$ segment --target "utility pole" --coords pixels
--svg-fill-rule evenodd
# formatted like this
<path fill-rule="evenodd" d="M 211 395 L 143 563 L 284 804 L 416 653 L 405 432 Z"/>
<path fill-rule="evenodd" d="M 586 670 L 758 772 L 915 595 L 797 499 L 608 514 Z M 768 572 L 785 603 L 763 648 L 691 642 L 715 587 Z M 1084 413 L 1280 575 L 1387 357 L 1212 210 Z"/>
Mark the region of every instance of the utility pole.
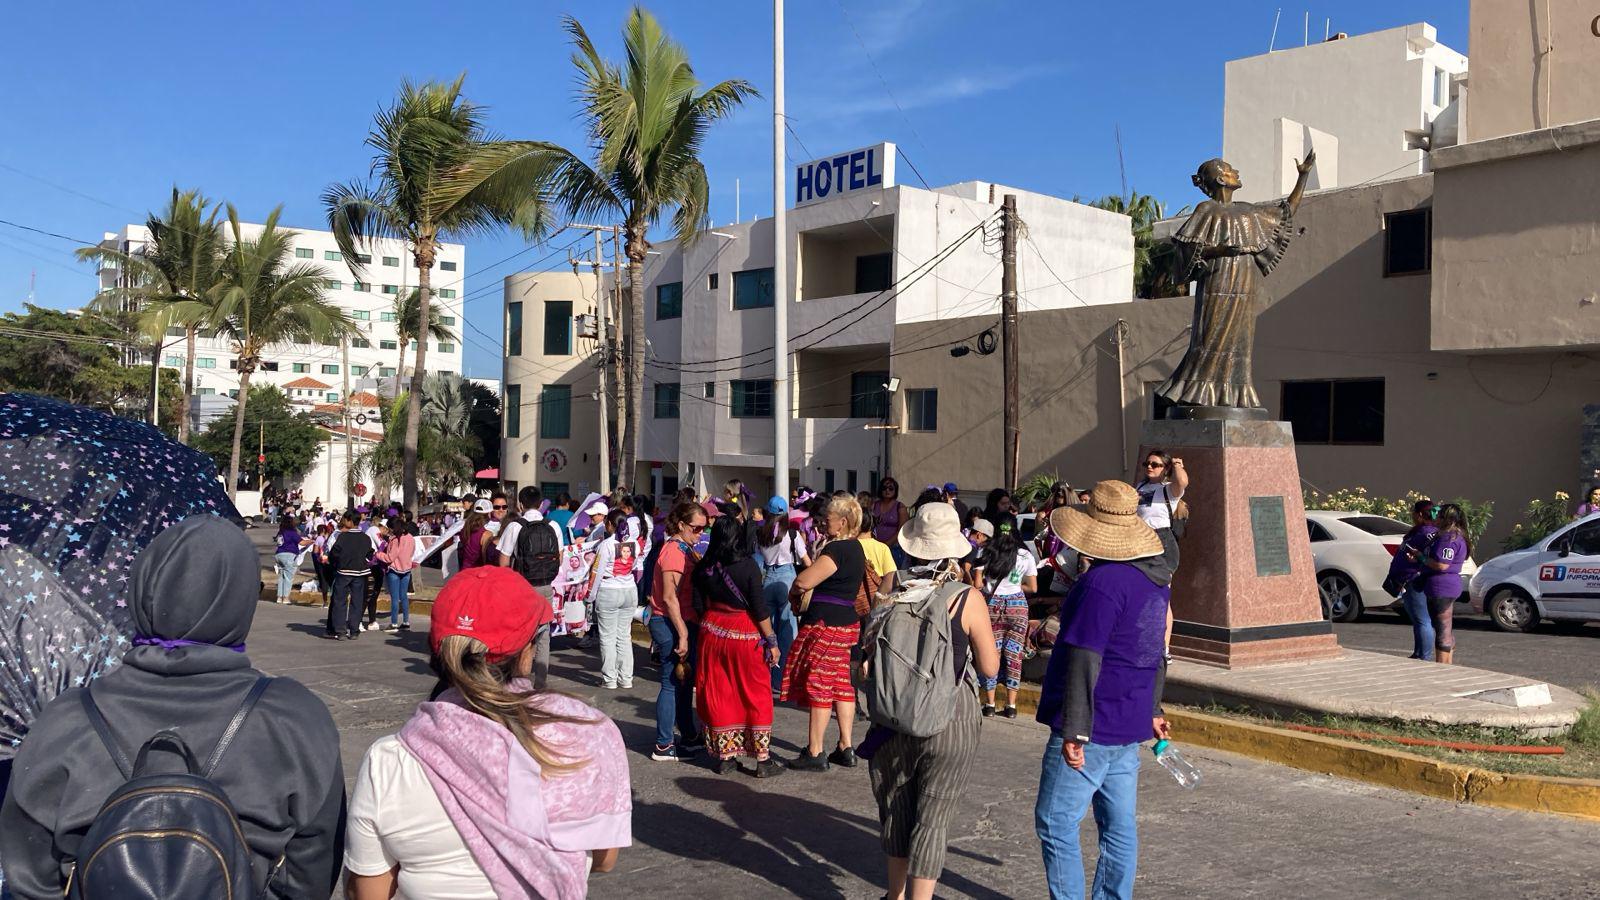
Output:
<path fill-rule="evenodd" d="M 345 487 L 347 495 L 346 509 L 354 508 L 355 504 L 351 486 L 351 477 L 353 461 L 353 437 L 351 433 L 349 365 L 349 340 L 347 336 L 341 341 L 343 386 L 342 401 L 342 421 L 345 439 Z M 396 397 L 398 393 L 400 373 L 397 368 L 396 375 Z M 380 420 L 382 411 L 380 407 Z"/>
<path fill-rule="evenodd" d="M 1021 436 L 1019 415 L 1018 335 L 1017 242 L 1018 221 L 1015 194 L 1005 194 L 1002 206 L 1002 345 L 1004 392 L 1004 485 L 1009 492 L 1017 489 Z"/>
<path fill-rule="evenodd" d="M 773 233 L 774 247 L 773 283 L 774 327 L 774 367 L 772 408 L 774 427 L 774 496 L 789 497 L 789 439 L 790 415 L 788 313 L 788 283 L 786 208 L 785 106 L 784 69 L 784 0 L 773 0 L 774 85 L 773 90 Z"/>
<path fill-rule="evenodd" d="M 608 407 L 607 369 L 612 355 L 608 332 L 608 309 L 610 302 L 601 282 L 601 273 L 603 262 L 603 231 L 611 230 L 615 234 L 615 226 L 569 224 L 568 228 L 591 230 L 594 237 L 594 256 L 586 261 L 591 265 L 596 283 L 596 336 L 600 357 L 597 363 L 597 376 L 599 481 L 598 485 L 600 494 L 608 494 L 611 488 Z M 574 257 L 568 259 L 575 269 L 585 261 Z"/>
<path fill-rule="evenodd" d="M 264 471 L 265 467 L 264 446 L 264 420 L 258 423 L 258 491 L 265 495 L 265 480 Z"/>
<path fill-rule="evenodd" d="M 624 266 L 620 236 L 622 227 L 612 228 L 613 274 L 613 289 L 610 300 L 616 326 L 616 352 L 611 353 L 612 369 L 613 402 L 611 408 L 615 411 L 617 422 L 617 441 L 619 464 L 625 447 L 637 447 L 637 437 L 629 426 L 630 412 L 626 405 L 633 394 L 631 365 L 625 365 L 628 344 L 624 329 L 626 325 L 631 325 L 632 317 L 624 314 L 624 301 L 623 278 Z M 636 472 L 626 473 L 618 471 L 617 481 L 637 494 Z M 644 335 L 638 335 L 638 343 L 642 349 L 644 342 Z M 637 389 L 642 392 L 642 384 Z"/>
<path fill-rule="evenodd" d="M 1128 435 L 1126 409 L 1127 408 L 1125 366 L 1125 348 L 1129 327 L 1127 321 L 1119 318 L 1114 328 L 1114 335 L 1116 343 L 1116 359 L 1118 376 L 1119 406 L 1118 422 L 1123 470 L 1123 480 L 1130 480 L 1129 466 L 1131 461 L 1128 451 Z"/>

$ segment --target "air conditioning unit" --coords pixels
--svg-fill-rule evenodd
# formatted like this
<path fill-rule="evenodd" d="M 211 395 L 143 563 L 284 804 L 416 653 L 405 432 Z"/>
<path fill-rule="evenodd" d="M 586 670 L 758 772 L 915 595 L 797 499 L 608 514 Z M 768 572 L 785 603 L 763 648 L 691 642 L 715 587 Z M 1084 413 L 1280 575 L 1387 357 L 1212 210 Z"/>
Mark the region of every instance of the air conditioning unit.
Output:
<path fill-rule="evenodd" d="M 580 314 L 574 318 L 575 323 L 576 337 L 594 339 L 598 337 L 597 319 L 593 314 Z"/>

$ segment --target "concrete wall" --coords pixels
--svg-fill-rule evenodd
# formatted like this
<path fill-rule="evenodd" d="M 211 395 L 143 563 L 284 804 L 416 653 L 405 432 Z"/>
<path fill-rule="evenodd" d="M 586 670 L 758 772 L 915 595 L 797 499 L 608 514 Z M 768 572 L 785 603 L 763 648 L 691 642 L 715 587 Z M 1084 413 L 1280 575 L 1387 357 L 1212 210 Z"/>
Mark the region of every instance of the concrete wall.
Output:
<path fill-rule="evenodd" d="M 1589 0 L 1475 0 L 1471 3 L 1469 51 L 1474 63 L 1464 140 L 1475 141 L 1600 117 L 1600 39 L 1594 32 L 1600 7 Z"/>
<path fill-rule="evenodd" d="M 571 491 L 580 495 L 599 486 L 598 403 L 591 397 L 598 389 L 595 340 L 574 337 L 571 356 L 546 356 L 544 352 L 544 304 L 548 301 L 571 301 L 574 315 L 595 313 L 596 281 L 592 273 L 574 274 L 571 270 L 521 273 L 505 278 L 502 329 L 508 328 L 507 310 L 513 301 L 523 304 L 522 355 L 506 357 L 506 385 L 521 387 L 520 436 L 504 438 L 502 481 L 518 484 L 566 483 Z M 539 432 L 541 387 L 550 384 L 570 385 L 572 392 L 570 437 L 563 439 L 540 439 Z M 543 462 L 542 453 L 551 447 L 564 452 L 566 464 L 554 472 Z"/>

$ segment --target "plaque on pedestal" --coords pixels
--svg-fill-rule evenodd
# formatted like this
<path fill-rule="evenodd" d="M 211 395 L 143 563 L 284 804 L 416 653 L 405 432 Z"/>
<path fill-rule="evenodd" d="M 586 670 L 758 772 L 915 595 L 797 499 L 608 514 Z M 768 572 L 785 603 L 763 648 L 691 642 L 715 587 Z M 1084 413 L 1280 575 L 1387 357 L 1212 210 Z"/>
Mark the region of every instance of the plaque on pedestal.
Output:
<path fill-rule="evenodd" d="M 1144 425 L 1141 455 L 1155 446 L 1183 459 L 1191 480 L 1185 496 L 1190 516 L 1181 545 L 1180 565 L 1172 587 L 1174 656 L 1233 668 L 1338 656 L 1340 651 L 1330 623 L 1323 619 L 1306 525 L 1292 431 L 1285 422 L 1222 418 L 1150 421 Z"/>

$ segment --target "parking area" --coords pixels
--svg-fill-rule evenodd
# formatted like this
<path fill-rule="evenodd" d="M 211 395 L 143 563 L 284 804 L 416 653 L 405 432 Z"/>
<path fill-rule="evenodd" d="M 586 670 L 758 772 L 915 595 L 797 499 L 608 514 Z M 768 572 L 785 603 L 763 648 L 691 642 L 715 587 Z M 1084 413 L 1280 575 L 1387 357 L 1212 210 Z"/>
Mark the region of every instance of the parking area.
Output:
<path fill-rule="evenodd" d="M 1531 633 L 1509 633 L 1498 630 L 1487 617 L 1470 614 L 1465 604 L 1458 604 L 1455 613 L 1456 663 L 1523 676 L 1574 689 L 1600 688 L 1600 623 L 1542 623 Z M 1334 624 L 1341 644 L 1347 648 L 1403 655 L 1411 654 L 1411 626 L 1398 614 L 1385 611 L 1369 611 L 1358 622 Z"/>

